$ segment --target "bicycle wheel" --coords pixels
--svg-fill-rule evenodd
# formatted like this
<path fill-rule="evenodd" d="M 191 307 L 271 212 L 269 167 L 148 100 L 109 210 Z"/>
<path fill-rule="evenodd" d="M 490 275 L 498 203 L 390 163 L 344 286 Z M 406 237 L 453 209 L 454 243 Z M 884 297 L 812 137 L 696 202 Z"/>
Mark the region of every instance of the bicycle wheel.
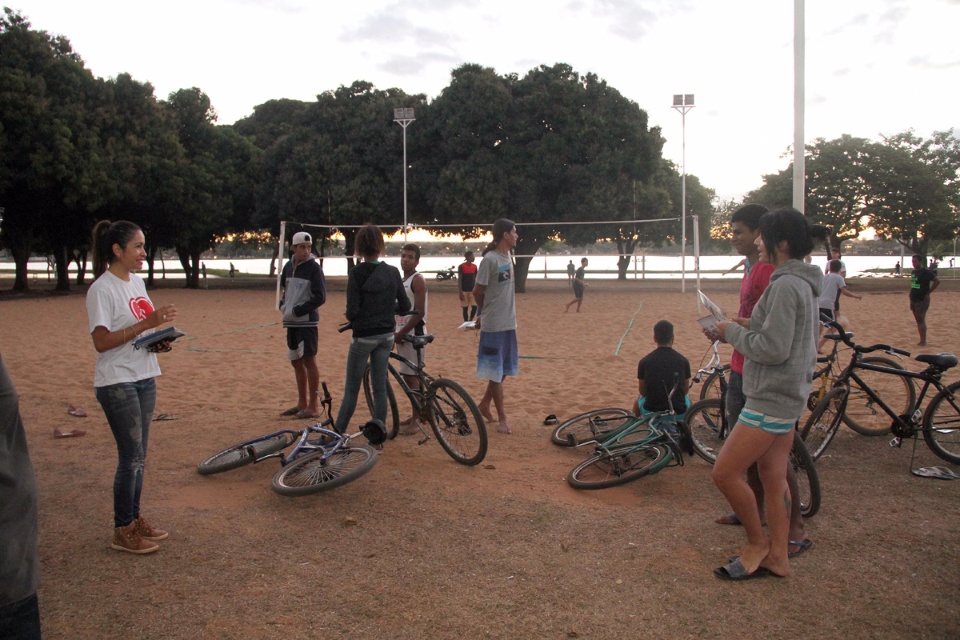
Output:
<path fill-rule="evenodd" d="M 570 446 L 590 440 L 621 427 L 625 422 L 634 418 L 632 412 L 621 408 L 606 408 L 583 413 L 566 420 L 553 430 L 550 440 L 556 445 L 565 447 Z M 569 442 L 572 435 L 573 443 Z"/>
<path fill-rule="evenodd" d="M 831 390 L 815 407 L 800 432 L 800 436 L 813 459 L 818 460 L 830 443 L 837 432 L 842 418 L 847 392 L 845 387 L 838 387 Z"/>
<path fill-rule="evenodd" d="M 281 450 L 293 442 L 294 438 L 291 433 L 280 433 L 270 438 L 251 444 L 250 439 L 234 446 L 216 453 L 199 463 L 197 470 L 200 475 L 209 475 L 235 469 L 248 464 L 259 458 Z"/>
<path fill-rule="evenodd" d="M 399 433 L 400 422 L 399 409 L 395 394 L 392 388 L 391 379 L 391 374 L 388 370 L 386 385 L 387 399 L 387 416 L 385 421 L 385 425 L 388 439 L 394 439 Z M 370 368 L 369 366 L 364 370 L 363 387 L 367 408 L 371 417 L 375 416 L 374 411 L 373 393 L 370 378 Z"/>
<path fill-rule="evenodd" d="M 960 464 L 960 381 L 951 384 L 944 390 L 940 392 L 930 401 L 923 418 L 923 436 L 929 448 L 939 457 L 954 464 Z"/>
<path fill-rule="evenodd" d="M 713 464 L 725 439 L 733 425 L 729 425 L 721 439 L 721 433 L 724 417 L 720 398 L 709 398 L 695 403 L 685 413 L 684 419 L 690 430 L 695 451 L 704 460 Z"/>
<path fill-rule="evenodd" d="M 626 448 L 610 453 L 603 451 L 596 452 L 571 470 L 567 478 L 569 484 L 574 488 L 591 490 L 607 488 L 623 484 L 658 471 L 672 459 L 673 454 L 666 445 L 659 444 L 630 448 Z"/>
<path fill-rule="evenodd" d="M 800 512 L 804 518 L 810 518 L 818 513 L 821 503 L 821 493 L 820 484 L 814 461 L 799 434 L 795 432 L 793 447 L 791 451 L 789 462 L 794 471 L 798 487 Z"/>
<path fill-rule="evenodd" d="M 343 447 L 325 459 L 323 450 L 299 458 L 276 473 L 272 481 L 272 488 L 279 494 L 287 496 L 300 496 L 330 490 L 355 480 L 369 471 L 377 462 L 377 453 L 371 449 L 363 446 L 355 447 Z"/>
<path fill-rule="evenodd" d="M 721 395 L 720 382 L 720 372 L 715 372 L 707 377 L 702 384 L 700 392 L 700 400 L 712 398 L 719 399 Z M 724 378 L 729 380 L 730 364 L 724 364 L 722 368 Z"/>
<path fill-rule="evenodd" d="M 427 394 L 430 399 L 430 423 L 435 436 L 442 447 L 456 462 L 466 465 L 476 465 L 484 459 L 488 444 L 487 432 L 479 410 L 472 398 L 459 384 L 445 378 L 441 378 L 434 381 L 429 388 Z"/>
<path fill-rule="evenodd" d="M 863 435 L 876 436 L 887 434 L 891 431 L 892 418 L 852 379 L 843 420 L 853 430 Z M 916 391 L 912 382 L 909 378 L 892 374 L 862 369 L 856 369 L 857 374 L 869 388 L 899 415 L 910 415 L 916 402 Z M 903 370 L 903 366 L 893 360 L 882 357 L 866 357 L 860 362 Z"/>

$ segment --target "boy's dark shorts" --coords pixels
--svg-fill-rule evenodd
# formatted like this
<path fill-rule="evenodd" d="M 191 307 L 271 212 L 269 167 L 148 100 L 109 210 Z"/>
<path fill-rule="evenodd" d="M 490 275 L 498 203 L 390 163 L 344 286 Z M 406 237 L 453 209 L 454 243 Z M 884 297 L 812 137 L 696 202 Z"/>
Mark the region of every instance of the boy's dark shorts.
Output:
<path fill-rule="evenodd" d="M 296 328 L 287 328 L 287 335 L 288 357 L 291 361 L 298 360 L 305 357 L 311 357 L 316 356 L 318 349 L 318 327 L 298 327 Z"/>

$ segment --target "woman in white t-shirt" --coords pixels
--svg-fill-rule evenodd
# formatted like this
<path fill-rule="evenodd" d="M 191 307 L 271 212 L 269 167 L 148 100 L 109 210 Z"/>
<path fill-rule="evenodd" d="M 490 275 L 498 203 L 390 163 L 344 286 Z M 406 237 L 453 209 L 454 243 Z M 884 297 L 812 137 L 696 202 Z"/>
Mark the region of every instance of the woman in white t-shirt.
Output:
<path fill-rule="evenodd" d="M 97 278 L 88 291 L 86 301 L 91 336 L 98 355 L 95 373 L 95 390 L 117 444 L 118 462 L 114 482 L 114 532 L 111 548 L 141 555 L 158 550 L 157 541 L 168 537 L 168 533 L 150 525 L 139 512 L 149 431 L 156 400 L 155 378 L 160 372 L 155 353 L 145 349 L 137 349 L 132 345 L 138 336 L 174 319 L 178 311 L 173 304 L 155 309 L 147 294 L 143 280 L 133 272 L 142 268 L 146 256 L 144 234 L 137 225 L 126 221 L 100 221 L 93 230 L 94 274 Z"/>

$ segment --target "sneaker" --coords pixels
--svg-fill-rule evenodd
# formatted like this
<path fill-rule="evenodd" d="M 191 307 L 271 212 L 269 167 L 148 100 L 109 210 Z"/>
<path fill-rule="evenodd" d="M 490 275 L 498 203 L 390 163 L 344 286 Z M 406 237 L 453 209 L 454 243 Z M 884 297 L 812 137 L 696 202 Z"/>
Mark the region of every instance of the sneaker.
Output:
<path fill-rule="evenodd" d="M 126 526 L 115 528 L 111 548 L 119 551 L 123 551 L 136 554 L 146 554 L 154 552 L 158 550 L 159 546 L 154 542 L 142 539 L 137 527 L 137 521 L 135 520 Z"/>
<path fill-rule="evenodd" d="M 133 522 L 136 522 L 138 532 L 143 539 L 151 541 L 159 541 L 168 538 L 169 534 L 165 531 L 154 527 L 141 515 Z"/>

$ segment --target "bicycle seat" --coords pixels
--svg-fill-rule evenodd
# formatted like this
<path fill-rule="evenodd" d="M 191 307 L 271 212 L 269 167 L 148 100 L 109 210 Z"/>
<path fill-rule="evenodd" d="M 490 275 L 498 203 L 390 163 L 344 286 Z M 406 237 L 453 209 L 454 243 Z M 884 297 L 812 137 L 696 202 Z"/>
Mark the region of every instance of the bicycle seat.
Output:
<path fill-rule="evenodd" d="M 944 352 L 937 354 L 921 354 L 916 356 L 914 360 L 934 366 L 942 370 L 946 370 L 955 366 L 958 364 L 958 359 L 956 355 L 948 352 Z"/>
<path fill-rule="evenodd" d="M 420 348 L 432 342 L 435 336 L 431 334 L 421 335 L 416 335 L 406 334 L 403 338 L 403 340 L 412 344 L 416 348 Z"/>

